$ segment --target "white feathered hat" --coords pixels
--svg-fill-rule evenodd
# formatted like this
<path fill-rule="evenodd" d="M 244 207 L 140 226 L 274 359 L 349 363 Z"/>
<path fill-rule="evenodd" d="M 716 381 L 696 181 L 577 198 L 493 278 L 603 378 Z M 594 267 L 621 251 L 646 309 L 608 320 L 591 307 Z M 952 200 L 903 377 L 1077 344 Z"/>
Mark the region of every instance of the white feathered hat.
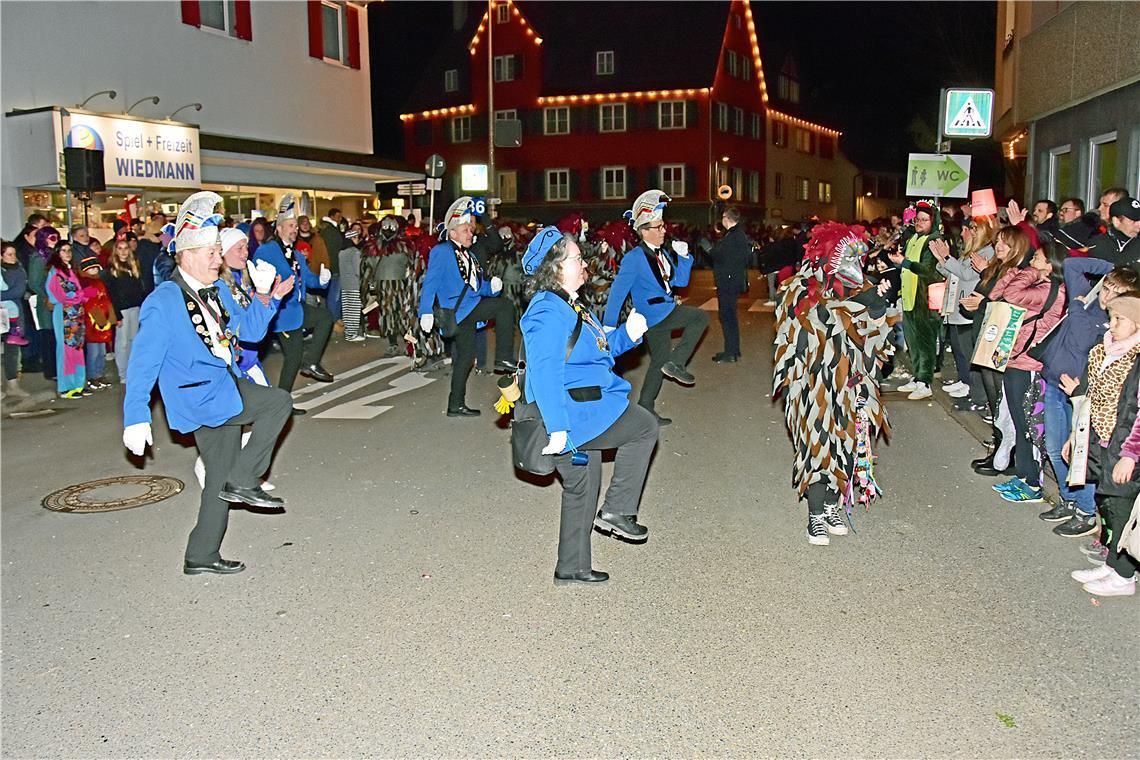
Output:
<path fill-rule="evenodd" d="M 442 220 L 442 230 L 451 230 L 464 223 L 472 223 L 474 220 L 474 202 L 471 196 L 461 196 L 449 206 Z"/>
<path fill-rule="evenodd" d="M 298 207 L 296 195 L 290 191 L 283 196 L 278 208 L 276 219 L 283 220 L 297 218 L 301 213 Z"/>
<path fill-rule="evenodd" d="M 180 251 L 214 245 L 220 242 L 219 225 L 225 220 L 222 215 L 214 213 L 214 209 L 223 200 L 220 195 L 209 191 L 201 191 L 190 196 L 183 202 L 174 225 L 172 242 L 175 250 Z"/>
<path fill-rule="evenodd" d="M 625 212 L 624 216 L 634 229 L 663 219 L 663 211 L 671 198 L 661 190 L 653 189 L 644 192 L 637 197 L 631 209 Z"/>

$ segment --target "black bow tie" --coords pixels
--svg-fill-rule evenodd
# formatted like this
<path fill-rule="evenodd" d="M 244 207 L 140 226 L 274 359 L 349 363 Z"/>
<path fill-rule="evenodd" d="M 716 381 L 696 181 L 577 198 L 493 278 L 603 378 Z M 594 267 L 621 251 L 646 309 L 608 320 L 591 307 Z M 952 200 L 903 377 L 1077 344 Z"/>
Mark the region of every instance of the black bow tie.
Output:
<path fill-rule="evenodd" d="M 218 294 L 218 288 L 215 286 L 209 286 L 201 289 L 197 291 L 198 295 L 204 302 L 208 301 L 212 301 L 219 304 L 220 300 Z"/>

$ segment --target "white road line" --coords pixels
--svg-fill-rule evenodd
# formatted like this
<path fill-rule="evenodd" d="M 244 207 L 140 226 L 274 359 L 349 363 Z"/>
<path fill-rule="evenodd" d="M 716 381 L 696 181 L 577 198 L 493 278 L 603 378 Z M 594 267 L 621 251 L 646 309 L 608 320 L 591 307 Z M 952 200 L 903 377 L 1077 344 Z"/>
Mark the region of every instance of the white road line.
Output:
<path fill-rule="evenodd" d="M 395 374 L 406 368 L 407 360 L 399 357 L 381 360 L 375 364 L 381 365 L 388 364 L 387 368 L 380 369 L 380 371 L 361 380 L 329 390 L 315 398 L 299 403 L 295 403 L 294 407 L 308 410 L 325 404 L 331 401 L 364 388 L 389 375 Z"/>
<path fill-rule="evenodd" d="M 717 297 L 713 297 L 704 303 L 699 307 L 701 310 L 716 311 L 719 309 L 719 303 Z"/>
<path fill-rule="evenodd" d="M 394 357 L 389 357 L 370 362 L 337 374 L 335 383 L 329 384 L 314 382 L 292 393 L 294 399 L 307 394 L 327 390 L 341 380 L 347 379 L 381 366 L 395 362 L 404 363 L 410 366 L 411 362 L 408 358 Z"/>
<path fill-rule="evenodd" d="M 748 310 L 750 312 L 774 312 L 776 306 L 767 305 L 763 299 L 759 299 L 752 303 Z"/>
<path fill-rule="evenodd" d="M 393 407 L 385 405 L 372 406 L 373 402 L 419 388 L 434 382 L 436 378 L 430 378 L 418 373 L 409 373 L 393 379 L 390 387 L 380 392 L 346 402 L 316 415 L 315 419 L 355 419 L 362 420 L 371 419 L 387 411 Z"/>

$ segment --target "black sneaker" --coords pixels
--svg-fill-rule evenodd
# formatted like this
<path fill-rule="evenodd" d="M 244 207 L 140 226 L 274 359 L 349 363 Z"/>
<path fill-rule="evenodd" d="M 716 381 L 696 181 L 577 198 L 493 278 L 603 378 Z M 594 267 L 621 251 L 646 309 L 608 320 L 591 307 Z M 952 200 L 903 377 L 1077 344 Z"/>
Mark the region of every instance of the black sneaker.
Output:
<path fill-rule="evenodd" d="M 665 363 L 661 369 L 662 373 L 667 377 L 683 385 L 690 386 L 695 384 L 695 377 L 683 367 L 671 361 Z"/>
<path fill-rule="evenodd" d="M 1038 515 L 1041 520 L 1049 522 L 1063 522 L 1068 520 L 1073 517 L 1076 512 L 1074 503 L 1069 501 L 1061 500 L 1049 510 Z"/>
<path fill-rule="evenodd" d="M 1088 535 L 1095 532 L 1099 529 L 1098 521 L 1095 514 L 1087 514 L 1077 511 L 1075 511 L 1071 518 L 1067 521 L 1055 527 L 1052 531 L 1056 534 L 1063 537 L 1078 537 Z"/>
<path fill-rule="evenodd" d="M 829 534 L 842 536 L 847 535 L 849 531 L 843 519 L 837 503 L 833 504 L 824 503 L 824 523 Z"/>
<path fill-rule="evenodd" d="M 810 544 L 815 545 L 829 545 L 830 538 L 825 516 L 825 514 L 809 514 L 806 536 Z"/>

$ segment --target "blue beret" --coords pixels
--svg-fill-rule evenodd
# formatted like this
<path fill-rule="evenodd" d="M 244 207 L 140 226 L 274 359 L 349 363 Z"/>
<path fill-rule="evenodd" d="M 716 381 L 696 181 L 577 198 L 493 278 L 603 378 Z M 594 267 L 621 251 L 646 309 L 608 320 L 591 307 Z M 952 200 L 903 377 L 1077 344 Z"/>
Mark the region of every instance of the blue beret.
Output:
<path fill-rule="evenodd" d="M 551 249 L 563 236 L 562 230 L 554 226 L 548 226 L 536 233 L 523 256 L 522 263 L 523 272 L 527 275 L 533 275 Z"/>

